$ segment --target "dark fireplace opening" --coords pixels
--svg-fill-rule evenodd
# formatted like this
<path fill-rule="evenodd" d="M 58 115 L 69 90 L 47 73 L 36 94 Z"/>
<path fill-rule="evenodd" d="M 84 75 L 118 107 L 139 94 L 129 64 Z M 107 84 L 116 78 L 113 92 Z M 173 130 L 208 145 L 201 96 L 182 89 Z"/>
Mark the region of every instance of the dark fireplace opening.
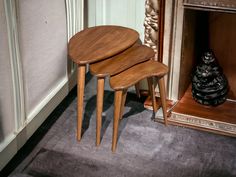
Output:
<path fill-rule="evenodd" d="M 228 99 L 236 101 L 236 44 L 236 14 L 230 13 L 217 12 L 209 11 L 202 11 L 198 10 L 186 9 L 184 12 L 184 17 L 183 32 L 181 58 L 180 73 L 179 90 L 179 99 L 181 99 L 191 83 L 191 79 L 193 71 L 196 66 L 200 61 L 201 57 L 204 53 L 206 51 L 212 50 L 215 55 L 217 60 L 225 75 L 228 81 L 229 87 L 229 92 L 227 96 Z"/>
<path fill-rule="evenodd" d="M 236 136 L 236 31 L 236 13 L 231 13 L 220 11 L 215 11 L 207 9 L 184 8 L 182 37 L 181 54 L 179 85 L 178 95 L 179 101 L 172 111 L 170 122 L 173 124 L 181 125 L 198 129 L 232 136 Z M 200 61 L 203 53 L 209 49 L 213 51 L 220 66 L 223 70 L 223 72 L 228 81 L 228 87 L 227 100 L 218 106 L 208 106 L 198 103 L 193 99 L 191 87 L 191 82 L 193 71 Z"/>

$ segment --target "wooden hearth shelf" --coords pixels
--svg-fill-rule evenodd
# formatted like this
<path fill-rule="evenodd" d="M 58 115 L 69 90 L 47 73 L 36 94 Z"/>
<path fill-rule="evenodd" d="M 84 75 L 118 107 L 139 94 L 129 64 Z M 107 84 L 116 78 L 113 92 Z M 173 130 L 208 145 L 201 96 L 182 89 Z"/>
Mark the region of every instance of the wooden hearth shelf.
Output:
<path fill-rule="evenodd" d="M 204 130 L 221 134 L 228 135 L 236 137 L 236 102 L 228 101 L 227 101 L 221 105 L 214 107 L 201 105 L 193 100 L 191 92 L 191 87 L 189 87 L 182 98 L 174 108 L 172 111 L 171 117 L 169 119 L 170 124 L 181 125 L 198 129 Z"/>

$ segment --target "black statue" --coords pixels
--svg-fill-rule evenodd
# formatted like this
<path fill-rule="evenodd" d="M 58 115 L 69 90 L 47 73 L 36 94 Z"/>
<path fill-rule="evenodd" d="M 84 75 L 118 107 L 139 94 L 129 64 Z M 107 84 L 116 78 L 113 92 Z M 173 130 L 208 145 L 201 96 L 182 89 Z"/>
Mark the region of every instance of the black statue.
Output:
<path fill-rule="evenodd" d="M 226 99 L 226 98 L 228 91 L 228 83 L 226 78 L 217 62 L 213 52 L 211 51 L 207 51 L 209 52 L 205 52 L 203 56 L 201 57 L 202 61 L 200 63 L 196 68 L 193 74 L 192 83 L 192 93 L 193 97 L 197 102 L 201 104 L 206 105 L 216 106 L 223 103 Z"/>

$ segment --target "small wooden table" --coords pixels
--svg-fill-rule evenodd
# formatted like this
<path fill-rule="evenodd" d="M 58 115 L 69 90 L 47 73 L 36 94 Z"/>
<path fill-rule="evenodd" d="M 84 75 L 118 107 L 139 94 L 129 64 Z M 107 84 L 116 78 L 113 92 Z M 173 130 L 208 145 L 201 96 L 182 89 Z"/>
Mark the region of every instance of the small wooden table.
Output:
<path fill-rule="evenodd" d="M 134 30 L 125 27 L 117 26 L 98 26 L 94 27 L 88 28 L 76 34 L 70 39 L 68 49 L 69 56 L 77 65 L 77 98 L 77 136 L 78 142 L 81 138 L 81 134 L 83 114 L 83 109 L 85 78 L 86 64 L 96 62 L 113 56 L 123 51 L 133 45 L 139 38 L 139 34 Z"/>

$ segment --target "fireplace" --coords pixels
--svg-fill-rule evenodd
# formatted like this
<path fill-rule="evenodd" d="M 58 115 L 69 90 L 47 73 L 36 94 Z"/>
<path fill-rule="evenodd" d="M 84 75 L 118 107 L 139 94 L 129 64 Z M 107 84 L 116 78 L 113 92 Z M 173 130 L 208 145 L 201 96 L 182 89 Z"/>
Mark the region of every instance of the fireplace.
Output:
<path fill-rule="evenodd" d="M 177 100 L 177 104 L 172 110 L 170 119 L 170 123 L 199 129 L 231 136 L 236 136 L 236 44 L 236 2 L 228 0 L 206 0 L 202 1 L 198 0 L 177 0 L 175 6 L 173 28 L 173 35 L 171 44 L 170 75 L 168 84 L 169 88 L 169 97 L 172 99 Z M 220 66 L 223 68 L 223 72 L 228 80 L 229 87 L 229 91 L 226 102 L 218 106 L 205 106 L 200 104 L 193 100 L 191 90 L 191 78 L 193 70 L 199 62 L 201 55 L 210 48 L 214 53 Z"/>

